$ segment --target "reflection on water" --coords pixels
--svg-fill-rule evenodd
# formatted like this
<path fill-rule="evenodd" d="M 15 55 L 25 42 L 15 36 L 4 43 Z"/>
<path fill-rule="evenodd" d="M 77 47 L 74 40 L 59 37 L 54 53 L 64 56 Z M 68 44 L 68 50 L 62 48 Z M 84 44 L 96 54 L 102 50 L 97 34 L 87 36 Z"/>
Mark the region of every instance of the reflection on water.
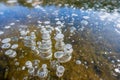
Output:
<path fill-rule="evenodd" d="M 40 80 L 39 79 L 39 78 L 34 76 L 30 76 L 27 72 L 27 69 L 24 69 L 24 67 L 25 61 L 30 60 L 32 61 L 36 59 L 40 60 L 40 66 L 44 63 L 49 64 L 47 61 L 41 60 L 39 56 L 33 55 L 33 53 L 29 48 L 25 48 L 23 45 L 22 40 L 18 37 L 20 37 L 19 29 L 20 31 L 21 26 L 27 26 L 27 28 L 30 32 L 34 31 L 37 36 L 37 40 L 40 40 L 40 28 L 44 26 L 48 26 L 47 27 L 51 26 L 55 28 L 60 28 L 64 34 L 65 36 L 65 43 L 71 43 L 73 46 L 74 51 L 72 60 L 70 62 L 63 64 L 66 70 L 62 78 L 58 78 L 50 67 L 49 66 L 50 73 L 48 77 L 49 80 L 63 79 L 64 80 L 90 80 L 88 79 L 95 80 L 119 80 L 120 78 L 120 44 L 119 46 L 120 40 L 120 22 L 119 5 L 118 7 L 119 1 L 115 0 L 111 1 L 105 1 L 103 0 L 100 2 L 91 1 L 87 2 L 87 0 L 80 0 L 75 1 L 69 0 L 59 0 L 55 1 L 53 0 L 48 2 L 48 0 L 25 0 L 12 0 L 4 0 L 6 1 L 1 1 L 0 6 L 0 47 L 1 51 L 0 58 L 0 75 L 1 79 L 16 80 L 16 79 L 23 80 L 23 77 L 25 80 L 30 79 Z M 2 40 L 6 38 L 11 38 L 12 40 L 11 44 L 17 44 L 20 46 L 16 49 L 17 53 L 17 57 L 14 59 L 9 58 L 9 57 L 4 55 L 5 51 L 2 47 Z M 110 13 L 109 13 L 112 9 L 114 11 Z M 7 47 L 9 47 L 9 44 L 7 44 Z M 98 4 L 93 4 L 96 3 Z M 23 74 L 20 73 L 22 72 Z"/>

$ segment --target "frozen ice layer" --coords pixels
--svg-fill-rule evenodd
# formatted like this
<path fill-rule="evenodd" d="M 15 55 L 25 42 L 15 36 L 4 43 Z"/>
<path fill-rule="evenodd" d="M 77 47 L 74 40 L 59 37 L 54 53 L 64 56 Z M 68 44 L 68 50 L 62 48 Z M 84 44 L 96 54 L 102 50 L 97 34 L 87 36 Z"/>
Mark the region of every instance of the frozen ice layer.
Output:
<path fill-rule="evenodd" d="M 58 77 L 62 77 L 64 73 L 65 69 L 63 66 L 58 66 L 57 69 L 56 74 Z"/>
<path fill-rule="evenodd" d="M 10 43 L 6 43 L 1 46 L 2 49 L 6 49 L 10 48 L 11 44 Z"/>
<path fill-rule="evenodd" d="M 7 43 L 11 41 L 11 38 L 6 38 L 2 40 L 2 43 Z"/>
<path fill-rule="evenodd" d="M 6 51 L 5 54 L 6 55 L 10 57 L 11 58 L 17 57 L 15 56 L 17 55 L 16 51 L 15 51 L 11 49 L 10 49 Z"/>
<path fill-rule="evenodd" d="M 33 68 L 32 63 L 31 61 L 26 61 L 25 66 L 28 68 Z"/>
<path fill-rule="evenodd" d="M 18 48 L 18 44 L 13 44 L 11 47 L 11 49 L 17 49 Z"/>

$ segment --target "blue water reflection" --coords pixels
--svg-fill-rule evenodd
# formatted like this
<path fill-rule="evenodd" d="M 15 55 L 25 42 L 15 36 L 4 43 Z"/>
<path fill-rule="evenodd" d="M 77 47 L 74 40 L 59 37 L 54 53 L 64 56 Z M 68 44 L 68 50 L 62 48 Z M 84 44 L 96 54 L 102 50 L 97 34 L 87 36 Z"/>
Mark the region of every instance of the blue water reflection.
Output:
<path fill-rule="evenodd" d="M 53 5 L 49 6 L 37 6 L 33 8 L 30 8 L 22 6 L 17 4 L 13 6 L 9 6 L 1 3 L 0 6 L 0 29 L 2 29 L 6 26 L 8 26 L 12 23 L 18 24 L 23 25 L 25 25 L 29 24 L 38 26 L 38 23 L 41 22 L 50 21 L 50 24 L 55 27 L 58 20 L 59 21 L 64 25 L 62 26 L 69 27 L 74 27 L 79 31 L 83 31 L 84 28 L 90 28 L 93 32 L 94 35 L 95 33 L 98 37 L 98 38 L 102 36 L 103 38 L 107 38 L 110 42 L 111 43 L 119 44 L 120 32 L 120 26 L 117 27 L 115 26 L 120 24 L 119 19 L 120 21 L 120 14 L 117 12 L 112 13 L 108 13 L 103 10 L 104 11 L 96 11 L 91 9 L 85 10 L 80 9 L 78 8 L 66 6 L 62 7 L 57 6 Z M 116 44 L 118 53 L 120 51 L 119 48 L 120 46 Z M 113 37 L 114 39 L 114 40 L 110 38 Z M 116 47 L 114 47 L 115 48 L 116 50 Z M 18 26 L 20 25 L 16 25 Z"/>
<path fill-rule="evenodd" d="M 29 8 L 18 5 L 14 6 L 7 6 L 3 4 L 0 4 L 0 6 L 3 8 L 0 8 L 0 12 L 4 13 L 1 15 L 0 16 L 0 26 L 3 27 L 7 24 L 9 24 L 11 22 L 15 22 L 17 20 L 21 20 L 19 21 L 23 23 L 24 24 L 29 23 L 33 22 L 32 23 L 36 24 L 36 23 L 38 20 L 43 21 L 47 21 L 45 20 L 49 21 L 47 20 L 51 21 L 51 24 L 54 24 L 55 22 L 55 18 L 59 18 L 60 20 L 61 21 L 65 23 L 65 24 L 72 23 L 76 26 L 79 26 L 80 24 L 80 22 L 83 18 L 83 16 L 87 16 L 91 17 L 87 20 L 90 21 L 94 21 L 94 19 L 95 19 L 98 17 L 97 14 L 92 11 L 84 11 L 79 9 L 75 9 L 68 7 L 56 7 L 55 5 L 49 6 L 40 6 L 36 8 L 33 8 L 29 9 Z M 94 15 L 96 18 L 92 18 Z"/>

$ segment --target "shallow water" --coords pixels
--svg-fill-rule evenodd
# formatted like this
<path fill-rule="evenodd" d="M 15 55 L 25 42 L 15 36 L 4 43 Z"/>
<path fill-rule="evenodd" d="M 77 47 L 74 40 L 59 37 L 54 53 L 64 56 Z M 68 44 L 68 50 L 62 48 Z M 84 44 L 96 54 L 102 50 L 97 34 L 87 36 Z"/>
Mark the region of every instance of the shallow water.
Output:
<path fill-rule="evenodd" d="M 115 5 L 110 6 L 110 8 L 105 8 L 112 3 L 103 2 L 103 3 L 99 2 L 100 4 L 104 4 L 106 3 L 106 6 L 102 5 L 103 6 L 96 9 L 94 5 L 95 4 L 90 2 L 86 4 L 88 7 L 83 6 L 83 4 L 82 0 L 80 5 L 79 1 L 73 2 L 68 1 L 70 0 L 64 2 L 64 0 L 59 2 L 55 1 L 48 2 L 44 0 L 39 2 L 37 0 L 33 2 L 30 3 L 22 1 L 23 0 L 17 2 L 14 0 L 12 0 L 16 2 L 2 1 L 0 3 L 0 46 L 2 46 L 2 40 L 5 38 L 10 38 L 12 39 L 11 44 L 17 44 L 20 46 L 16 49 L 17 53 L 17 57 L 13 58 L 9 58 L 9 57 L 5 55 L 5 50 L 0 47 L 1 52 L 0 57 L 0 69 L 1 79 L 14 80 L 22 80 L 27 77 L 28 79 L 29 80 L 41 80 L 41 79 L 37 77 L 32 75 L 32 76 L 28 74 L 27 69 L 23 70 L 22 69 L 24 66 L 26 61 L 28 60 L 33 61 L 36 59 L 40 60 L 39 68 L 42 64 L 46 63 L 48 66 L 50 65 L 49 61 L 43 60 L 41 59 L 39 55 L 36 55 L 33 51 L 28 48 L 24 47 L 22 40 L 18 37 L 20 37 L 19 29 L 23 26 L 27 26 L 27 27 L 32 33 L 34 31 L 37 37 L 37 41 L 41 40 L 40 27 L 48 25 L 54 27 L 61 27 L 63 32 L 65 36 L 64 41 L 65 43 L 69 43 L 73 45 L 73 49 L 72 58 L 69 62 L 62 64 L 65 68 L 66 69 L 64 74 L 63 77 L 59 78 L 55 75 L 55 70 L 54 70 L 49 67 L 48 67 L 49 71 L 50 71 L 49 76 L 45 79 L 50 80 L 83 80 L 119 80 L 120 78 L 120 44 L 119 46 L 120 40 L 120 19 L 119 6 L 117 6 L 119 3 Z M 76 63 L 77 60 L 80 60 L 80 64 Z M 55 43 L 54 41 L 52 37 L 53 45 L 53 47 Z M 90 3 L 92 4 L 93 4 L 92 7 L 89 7 Z M 55 51 L 54 46 L 53 48 L 53 54 Z M 18 61 L 19 65 L 15 65 Z M 54 33 L 54 31 L 52 35 L 53 37 Z M 114 2 L 115 3 L 118 1 Z M 118 69 L 117 71 L 115 70 Z"/>

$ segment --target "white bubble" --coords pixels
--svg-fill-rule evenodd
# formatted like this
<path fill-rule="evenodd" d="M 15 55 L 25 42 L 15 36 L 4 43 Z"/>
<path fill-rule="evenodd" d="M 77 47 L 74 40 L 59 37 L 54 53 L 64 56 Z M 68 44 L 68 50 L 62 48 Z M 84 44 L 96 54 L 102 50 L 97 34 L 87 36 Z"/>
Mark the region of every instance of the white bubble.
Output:
<path fill-rule="evenodd" d="M 80 60 L 76 60 L 76 64 L 79 64 L 77 65 L 81 64 L 81 61 Z"/>
<path fill-rule="evenodd" d="M 13 49 L 14 49 L 18 48 L 18 44 L 14 44 L 10 47 Z"/>
<path fill-rule="evenodd" d="M 116 68 L 114 69 L 116 73 L 120 73 L 120 69 L 118 68 Z"/>
<path fill-rule="evenodd" d="M 7 43 L 11 41 L 11 38 L 6 38 L 2 40 L 2 43 Z"/>
<path fill-rule="evenodd" d="M 7 29 L 11 28 L 11 26 L 5 26 L 5 29 Z"/>
<path fill-rule="evenodd" d="M 2 49 L 6 49 L 10 48 L 11 44 L 10 43 L 6 43 L 1 46 Z"/>

